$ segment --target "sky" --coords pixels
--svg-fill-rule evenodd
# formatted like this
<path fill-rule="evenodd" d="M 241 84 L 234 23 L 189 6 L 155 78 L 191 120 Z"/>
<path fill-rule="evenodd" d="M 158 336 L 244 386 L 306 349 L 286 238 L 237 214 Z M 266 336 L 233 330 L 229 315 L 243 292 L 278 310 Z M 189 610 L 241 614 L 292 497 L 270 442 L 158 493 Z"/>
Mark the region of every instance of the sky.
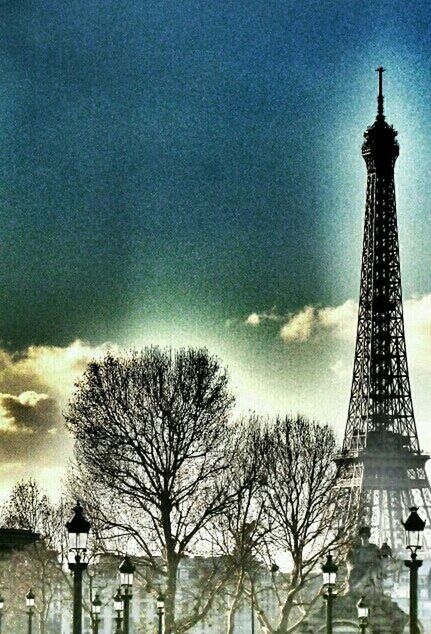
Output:
<path fill-rule="evenodd" d="M 0 499 L 15 480 L 32 475 L 54 495 L 72 451 L 61 414 L 86 363 L 107 351 L 154 344 L 173 346 L 204 345 L 228 367 L 239 412 L 254 411 L 272 415 L 299 412 L 332 425 L 341 438 L 348 404 L 354 349 L 366 176 L 361 150 L 363 132 L 376 116 L 376 66 L 383 65 L 386 116 L 399 132 L 400 153 L 396 177 L 407 344 L 418 428 L 422 447 L 431 449 L 430 407 L 431 301 L 431 239 L 429 189 L 431 161 L 430 89 L 431 5 L 425 1 L 240 0 L 219 2 L 176 0 L 0 0 Z"/>

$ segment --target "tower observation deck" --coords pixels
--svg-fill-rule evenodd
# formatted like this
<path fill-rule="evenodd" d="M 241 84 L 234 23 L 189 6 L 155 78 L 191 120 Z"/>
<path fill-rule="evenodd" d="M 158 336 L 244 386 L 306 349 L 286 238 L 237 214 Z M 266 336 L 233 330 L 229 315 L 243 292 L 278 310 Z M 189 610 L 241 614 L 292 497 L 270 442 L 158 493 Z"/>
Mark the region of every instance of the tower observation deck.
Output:
<path fill-rule="evenodd" d="M 418 506 L 429 527 L 431 523 L 431 491 L 425 468 L 428 457 L 420 449 L 413 409 L 405 341 L 394 175 L 395 163 L 399 153 L 396 130 L 385 121 L 382 83 L 384 68 L 378 67 L 379 82 L 377 115 L 375 121 L 365 132 L 362 153 L 367 168 L 367 184 L 358 321 L 352 386 L 343 446 L 337 460 L 339 493 L 344 497 L 346 510 L 357 515 L 358 525 L 370 525 L 373 541 L 380 543 L 387 542 L 396 550 L 404 543 L 401 520 L 407 518 L 409 506 Z"/>

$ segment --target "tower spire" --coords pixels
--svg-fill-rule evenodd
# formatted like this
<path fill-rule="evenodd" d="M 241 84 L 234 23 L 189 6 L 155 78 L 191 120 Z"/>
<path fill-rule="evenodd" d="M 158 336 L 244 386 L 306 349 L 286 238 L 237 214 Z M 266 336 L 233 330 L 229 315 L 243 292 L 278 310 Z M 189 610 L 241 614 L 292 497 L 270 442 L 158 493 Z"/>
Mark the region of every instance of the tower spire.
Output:
<path fill-rule="evenodd" d="M 376 73 L 377 71 L 379 75 L 379 89 L 377 101 L 378 101 L 377 118 L 379 119 L 383 119 L 384 117 L 384 109 L 383 104 L 384 100 L 383 93 L 383 72 L 386 70 L 381 66 L 380 66 L 376 69 Z"/>

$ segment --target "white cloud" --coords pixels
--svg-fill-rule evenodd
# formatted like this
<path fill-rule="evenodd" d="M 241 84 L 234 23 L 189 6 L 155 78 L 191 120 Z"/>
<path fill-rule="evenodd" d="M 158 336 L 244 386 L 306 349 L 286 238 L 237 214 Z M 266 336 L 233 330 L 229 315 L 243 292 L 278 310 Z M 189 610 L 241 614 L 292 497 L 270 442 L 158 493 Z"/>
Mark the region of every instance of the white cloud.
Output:
<path fill-rule="evenodd" d="M 257 312 L 253 312 L 249 314 L 244 323 L 248 325 L 256 327 L 262 324 L 263 322 L 268 321 L 277 322 L 281 321 L 285 318 L 281 315 L 277 314 L 275 306 L 268 312 L 263 312 L 259 313 Z"/>
<path fill-rule="evenodd" d="M 33 391 L 27 391 L 22 393 L 17 397 L 17 401 L 22 405 L 26 406 L 35 407 L 41 401 L 48 399 L 48 394 L 39 394 Z"/>
<path fill-rule="evenodd" d="M 409 357 L 409 364 L 417 366 L 425 370 L 429 370 L 430 366 L 431 352 L 431 293 L 423 296 L 411 298 L 404 302 L 406 339 L 408 347 Z"/>
<path fill-rule="evenodd" d="M 93 346 L 80 340 L 76 340 L 66 347 L 48 346 L 31 346 L 18 355 L 7 355 L 7 353 L 0 353 L 0 388 L 5 384 L 12 384 L 23 389 L 29 389 L 29 386 L 35 385 L 34 390 L 41 391 L 41 386 L 49 393 L 55 393 L 56 397 L 65 400 L 69 397 L 76 380 L 84 371 L 90 360 L 101 358 L 110 349 L 117 350 L 114 346 L 107 344 Z"/>
<path fill-rule="evenodd" d="M 12 478 L 36 476 L 41 468 L 61 473 L 72 449 L 72 440 L 66 430 L 61 412 L 73 391 L 74 383 L 80 377 L 91 360 L 103 356 L 111 346 L 106 345 L 96 346 L 77 340 L 65 347 L 47 346 L 31 346 L 23 351 L 14 353 L 0 348 L 0 463 L 8 466 L 7 475 L 2 480 L 2 489 Z"/>
<path fill-rule="evenodd" d="M 280 330 L 280 335 L 283 340 L 287 342 L 303 342 L 320 337 L 328 333 L 342 340 L 354 340 L 357 316 L 357 305 L 353 300 L 349 299 L 341 305 L 333 307 L 332 306 L 320 308 L 310 306 L 306 306 L 299 311 L 290 315 L 287 320 L 282 326 Z"/>
<path fill-rule="evenodd" d="M 328 307 L 318 310 L 318 316 L 319 322 L 322 328 L 331 330 L 337 338 L 349 341 L 354 341 L 356 335 L 356 331 L 358 310 L 358 304 L 351 299 L 349 299 L 340 305 L 335 307 Z"/>
<path fill-rule="evenodd" d="M 337 306 L 320 307 L 306 306 L 297 312 L 290 315 L 280 328 L 280 336 L 287 343 L 301 343 L 312 341 L 316 344 L 332 341 L 346 344 L 342 350 L 347 358 L 339 358 L 331 363 L 330 368 L 338 377 L 345 377 L 353 359 L 357 322 L 357 303 L 349 299 Z M 409 364 L 413 368 L 418 368 L 429 372 L 431 355 L 431 293 L 410 298 L 404 302 L 405 328 Z"/>
<path fill-rule="evenodd" d="M 259 314 L 254 312 L 249 315 L 245 321 L 246 325 L 256 326 L 260 325 L 261 321 L 261 317 Z"/>
<path fill-rule="evenodd" d="M 305 342 L 311 339 L 316 339 L 328 334 L 339 340 L 351 343 L 355 341 L 357 321 L 357 304 L 352 299 L 348 299 L 344 303 L 337 306 L 321 307 L 306 306 L 297 312 L 290 315 L 280 329 L 280 335 L 286 342 Z M 404 302 L 405 326 L 409 355 L 411 362 L 416 364 L 426 362 L 428 367 L 431 356 L 431 294 L 410 298 Z"/>
<path fill-rule="evenodd" d="M 287 343 L 301 343 L 331 338 L 341 343 L 351 344 L 349 348 L 352 352 L 356 334 L 358 304 L 352 299 L 347 299 L 344 303 L 335 306 L 317 307 L 308 305 L 296 312 L 285 316 L 279 314 L 273 309 L 269 312 L 252 312 L 244 322 L 248 325 L 256 327 L 266 321 L 281 322 L 280 337 Z M 410 364 L 429 367 L 431 355 L 431 293 L 425 295 L 413 297 L 404 302 L 405 326 Z M 0 367 L 2 363 L 2 354 L 0 350 Z M 339 366 L 336 372 L 340 372 Z"/>
<path fill-rule="evenodd" d="M 317 310 L 311 306 L 307 306 L 297 313 L 292 315 L 285 324 L 281 327 L 280 335 L 283 340 L 287 342 L 292 342 L 296 341 L 301 342 L 307 341 L 312 335 L 316 328 L 317 318 Z"/>
<path fill-rule="evenodd" d="M 352 370 L 352 363 L 350 364 L 344 359 L 338 359 L 330 364 L 330 369 L 338 378 L 343 379 L 351 376 Z M 353 350 L 351 356 L 351 360 L 353 363 Z"/>

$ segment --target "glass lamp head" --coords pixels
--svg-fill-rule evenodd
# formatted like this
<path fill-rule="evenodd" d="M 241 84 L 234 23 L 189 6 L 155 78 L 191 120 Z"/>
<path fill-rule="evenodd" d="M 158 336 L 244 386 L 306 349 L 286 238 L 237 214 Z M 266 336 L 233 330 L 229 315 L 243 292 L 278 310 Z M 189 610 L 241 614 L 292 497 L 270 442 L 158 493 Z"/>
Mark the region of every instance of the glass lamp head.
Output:
<path fill-rule="evenodd" d="M 409 516 L 403 524 L 406 536 L 406 548 L 410 550 L 414 553 L 422 547 L 422 537 L 426 522 L 419 516 L 417 507 L 411 507 Z"/>
<path fill-rule="evenodd" d="M 3 610 L 4 604 L 4 599 L 0 593 L 0 611 Z"/>
<path fill-rule="evenodd" d="M 129 557 L 126 555 L 124 559 L 121 563 L 119 567 L 120 577 L 120 582 L 122 586 L 129 587 L 133 586 L 133 581 L 134 577 L 135 567 L 132 563 Z"/>
<path fill-rule="evenodd" d="M 114 602 L 114 607 L 115 611 L 119 612 L 123 610 L 124 608 L 123 599 L 121 594 L 121 590 L 122 589 L 118 588 L 116 593 L 113 598 Z"/>
<path fill-rule="evenodd" d="M 337 564 L 333 560 L 332 554 L 328 554 L 325 562 L 322 566 L 323 580 L 323 584 L 329 586 L 334 586 L 336 582 L 336 579 L 338 568 Z"/>
<path fill-rule="evenodd" d="M 92 602 L 92 607 L 91 605 L 92 613 L 95 614 L 100 614 L 102 602 L 101 601 L 98 593 L 97 592 Z"/>
<path fill-rule="evenodd" d="M 162 610 L 164 609 L 164 603 L 165 603 L 164 599 L 164 595 L 160 592 L 157 598 L 157 609 Z"/>
<path fill-rule="evenodd" d="M 271 565 L 271 573 L 272 575 L 276 575 L 279 571 L 280 569 L 278 565 L 274 562 Z"/>
<path fill-rule="evenodd" d="M 31 588 L 28 593 L 26 595 L 26 606 L 29 608 L 33 608 L 35 604 L 35 596 Z"/>
<path fill-rule="evenodd" d="M 382 558 L 387 559 L 392 557 L 392 550 L 387 542 L 384 542 L 381 547 L 380 549 L 380 553 L 382 557 Z"/>
<path fill-rule="evenodd" d="M 368 605 L 364 596 L 362 596 L 358 602 L 357 605 L 358 616 L 359 620 L 363 619 L 367 619 L 369 615 L 369 609 Z"/>
<path fill-rule="evenodd" d="M 91 527 L 90 523 L 84 516 L 82 507 L 78 499 L 77 504 L 73 509 L 74 515 L 70 521 L 65 524 L 69 535 L 70 550 L 74 551 L 79 555 L 86 553 L 88 537 Z"/>

